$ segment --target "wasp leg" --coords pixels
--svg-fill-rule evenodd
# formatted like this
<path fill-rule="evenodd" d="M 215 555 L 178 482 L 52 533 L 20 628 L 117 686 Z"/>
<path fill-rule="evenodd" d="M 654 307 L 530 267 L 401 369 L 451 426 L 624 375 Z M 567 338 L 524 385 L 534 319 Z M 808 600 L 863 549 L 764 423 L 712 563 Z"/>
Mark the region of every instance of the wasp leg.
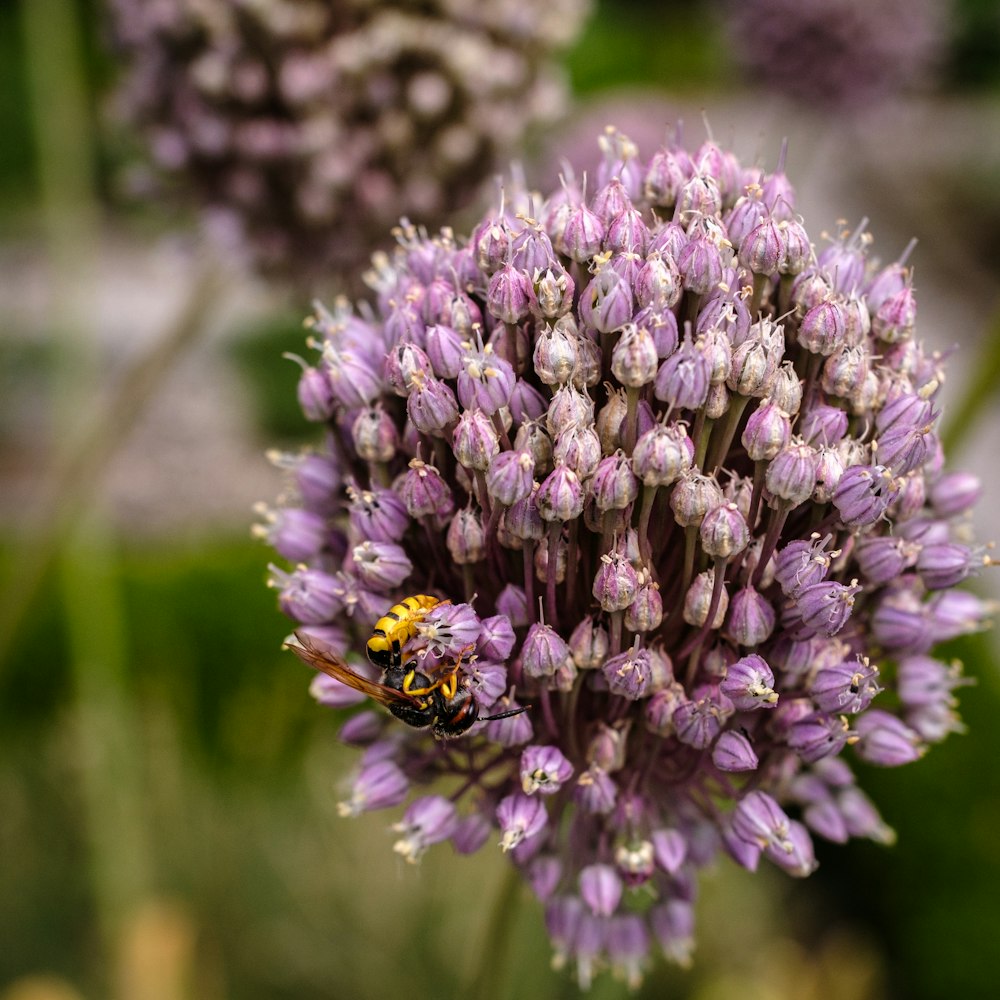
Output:
<path fill-rule="evenodd" d="M 447 672 L 447 674 L 439 683 L 440 691 L 446 699 L 451 699 L 455 697 L 458 685 L 458 674 L 462 664 L 463 658 L 469 654 L 475 647 L 474 643 L 461 650 L 456 661 L 451 666 Z"/>
<path fill-rule="evenodd" d="M 432 694 L 440 685 L 441 681 L 435 681 L 424 687 L 414 687 L 413 683 L 417 673 L 416 669 L 412 669 L 407 672 L 404 678 L 402 685 L 402 690 L 404 694 L 416 697 L 422 697 Z"/>

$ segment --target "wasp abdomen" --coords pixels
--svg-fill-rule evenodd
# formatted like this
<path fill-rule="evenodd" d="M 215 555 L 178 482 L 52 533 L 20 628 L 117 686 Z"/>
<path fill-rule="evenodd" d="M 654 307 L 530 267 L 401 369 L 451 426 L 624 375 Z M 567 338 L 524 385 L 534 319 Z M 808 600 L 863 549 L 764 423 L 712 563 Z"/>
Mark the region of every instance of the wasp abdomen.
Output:
<path fill-rule="evenodd" d="M 372 663 L 384 669 L 400 664 L 402 657 L 402 649 L 405 643 L 416 634 L 416 625 L 427 612 L 443 602 L 438 598 L 428 595 L 421 594 L 408 597 L 388 610 L 375 624 L 371 637 L 367 643 L 367 655 Z"/>

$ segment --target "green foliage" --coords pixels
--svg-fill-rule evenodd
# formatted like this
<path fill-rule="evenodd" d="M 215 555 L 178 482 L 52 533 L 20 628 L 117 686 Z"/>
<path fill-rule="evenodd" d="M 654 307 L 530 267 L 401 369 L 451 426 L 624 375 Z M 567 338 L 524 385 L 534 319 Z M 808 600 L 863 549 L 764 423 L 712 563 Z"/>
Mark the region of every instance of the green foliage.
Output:
<path fill-rule="evenodd" d="M 995 89 L 1000 83 L 1000 7 L 995 0 L 953 0 L 954 23 L 952 27 L 952 44 L 948 66 L 950 79 L 957 87 L 966 89 L 983 88 Z"/>
<path fill-rule="evenodd" d="M 860 842 L 820 850 L 821 866 L 807 888 L 825 889 L 840 915 L 862 924 L 883 946 L 894 996 L 925 1000 L 946 996 L 983 997 L 993 994 L 996 970 L 987 958 L 1000 934 L 1000 911 L 995 903 L 1000 892 L 1000 850 L 995 832 L 1000 824 L 1000 776 L 994 766 L 997 752 L 995 720 L 1000 710 L 1000 686 L 989 636 L 982 634 L 954 643 L 939 655 L 963 660 L 968 674 L 978 679 L 977 686 L 961 689 L 961 715 L 968 728 L 967 734 L 953 735 L 922 760 L 900 771 L 857 766 L 859 782 L 899 834 L 899 842 L 891 848 Z"/>
<path fill-rule="evenodd" d="M 567 60 L 574 91 L 583 95 L 611 87 L 646 85 L 661 90 L 681 92 L 717 87 L 722 79 L 715 20 L 703 4 L 644 3 L 632 1 L 627 3 L 601 3 Z"/>
<path fill-rule="evenodd" d="M 232 354 L 250 390 L 261 440 L 273 445 L 310 442 L 316 439 L 316 428 L 305 421 L 297 401 L 296 388 L 301 370 L 294 361 L 282 358 L 285 352 L 301 355 L 309 353 L 305 347 L 306 332 L 303 327 L 301 315 L 276 317 L 248 332 L 232 345 Z"/>

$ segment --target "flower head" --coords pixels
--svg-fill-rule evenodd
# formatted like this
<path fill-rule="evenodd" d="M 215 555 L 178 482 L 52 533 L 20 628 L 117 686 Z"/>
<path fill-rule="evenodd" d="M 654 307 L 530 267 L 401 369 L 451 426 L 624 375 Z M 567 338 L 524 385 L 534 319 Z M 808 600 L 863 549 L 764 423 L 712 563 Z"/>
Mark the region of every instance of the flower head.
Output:
<path fill-rule="evenodd" d="M 489 215 L 469 242 L 414 232 L 378 274 L 365 344 L 353 342 L 357 318 L 315 319 L 324 359 L 352 355 L 367 375 L 305 413 L 326 425 L 325 465 L 291 505 L 306 513 L 268 512 L 263 536 L 300 566 L 271 571 L 284 613 L 341 649 L 362 651 L 376 621 L 410 593 L 443 597 L 400 632 L 404 676 L 385 669 L 382 684 L 424 693 L 389 713 L 363 712 L 344 737 L 379 753 L 359 770 L 345 812 L 396 805 L 408 789 L 451 774 L 457 793 L 410 800 L 395 848 L 410 861 L 444 838 L 466 852 L 499 844 L 542 900 L 558 961 L 574 961 L 582 983 L 604 964 L 637 981 L 656 942 L 677 963 L 690 961 L 698 870 L 723 850 L 750 870 L 766 860 L 800 878 L 816 867 L 811 838 L 892 837 L 852 778 L 849 755 L 883 766 L 904 765 L 959 727 L 955 696 L 961 669 L 930 657 L 932 643 L 981 627 L 992 609 L 954 586 L 983 557 L 962 534 L 978 483 L 942 469 L 935 430 L 937 377 L 894 348 L 913 331 L 897 323 L 886 342 L 868 318 L 906 277 L 899 261 L 879 271 L 859 230 L 789 267 L 777 251 L 782 223 L 794 221 L 794 193 L 787 180 L 749 171 L 709 142 L 692 154 L 671 145 L 643 161 L 623 135 L 605 135 L 610 167 L 590 199 L 570 180 L 546 203 L 508 191 L 503 213 Z M 354 704 L 350 672 L 337 660 L 339 686 L 317 685 L 317 698 L 335 707 Z M 355 426 L 377 412 L 380 435 L 392 448 L 360 447 Z M 400 321 L 401 301 L 420 310 L 420 323 Z M 544 295 L 542 273 L 560 276 Z M 457 736 L 463 752 L 435 737 Z"/>
<path fill-rule="evenodd" d="M 118 98 L 120 114 L 144 131 L 154 168 L 187 182 L 204 208 L 209 226 L 236 251 L 250 252 L 259 267 L 297 278 L 327 275 L 331 267 L 352 272 L 354 262 L 384 243 L 389 228 L 405 213 L 438 220 L 468 202 L 528 127 L 555 118 L 564 103 L 564 87 L 550 56 L 571 42 L 584 23 L 588 0 L 495 2 L 491 0 L 440 0 L 430 3 L 305 0 L 197 0 L 112 0 L 114 39 L 130 66 Z"/>
<path fill-rule="evenodd" d="M 935 0 L 798 0 L 727 0 L 728 30 L 736 54 L 748 79 L 799 101 L 814 105 L 857 107 L 904 90 L 927 85 L 938 66 L 947 43 L 946 16 Z"/>

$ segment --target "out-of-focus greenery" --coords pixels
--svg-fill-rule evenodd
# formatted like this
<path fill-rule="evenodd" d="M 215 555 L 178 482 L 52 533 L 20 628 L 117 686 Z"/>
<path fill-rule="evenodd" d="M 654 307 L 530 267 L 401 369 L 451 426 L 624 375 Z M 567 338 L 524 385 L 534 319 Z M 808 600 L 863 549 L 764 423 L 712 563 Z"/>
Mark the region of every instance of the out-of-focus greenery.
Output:
<path fill-rule="evenodd" d="M 982 633 L 942 647 L 937 654 L 943 659 L 959 658 L 977 685 L 961 689 L 961 715 L 969 732 L 952 736 L 916 764 L 899 771 L 858 766 L 859 783 L 867 790 L 900 836 L 897 845 L 888 849 L 856 842 L 844 849 L 831 845 L 820 853 L 818 880 L 838 912 L 851 915 L 858 927 L 884 950 L 893 997 L 992 996 L 996 982 L 996 965 L 987 959 L 1000 932 L 1000 843 L 995 835 L 1000 821 L 1000 774 L 994 766 L 997 750 L 995 720 L 1000 704 L 1000 681 L 996 668 L 995 639 Z"/>
<path fill-rule="evenodd" d="M 252 394 L 258 426 L 262 439 L 271 441 L 273 446 L 314 440 L 316 428 L 304 422 L 297 398 L 296 389 L 301 369 L 293 360 L 281 357 L 286 353 L 301 356 L 305 349 L 304 345 L 306 332 L 303 328 L 303 316 L 288 315 L 272 318 L 233 343 L 231 347 L 232 355 Z"/>
<path fill-rule="evenodd" d="M 231 531 L 182 548 L 167 541 L 127 544 L 110 554 L 121 599 L 126 668 L 120 686 L 136 736 L 128 751 L 141 783 L 121 840 L 140 844 L 146 880 L 110 942 L 102 940 L 86 789 L 87 741 L 67 635 L 67 616 L 57 579 L 49 579 L 0 670 L 0 993 L 27 975 L 58 975 L 88 998 L 258 1000 L 383 997 L 405 991 L 413 997 L 465 996 L 501 932 L 510 935 L 493 971 L 497 997 L 572 997 L 572 981 L 548 968 L 549 949 L 538 905 L 518 889 L 509 925 L 493 923 L 492 900 L 505 898 L 506 864 L 489 846 L 473 858 L 456 858 L 448 848 L 433 849 L 418 869 L 397 860 L 384 813 L 349 821 L 336 816 L 337 786 L 358 756 L 336 742 L 337 718 L 308 699 L 308 672 L 278 647 L 286 626 L 264 584 L 267 550 L 245 539 L 246 525 L 233 524 Z M 960 692 L 968 730 L 902 771 L 864 770 L 862 782 L 901 836 L 897 847 L 819 845 L 820 871 L 803 883 L 766 871 L 752 877 L 729 866 L 707 885 L 696 970 L 690 975 L 658 966 L 639 996 L 796 997 L 987 997 L 995 991 L 995 943 L 1000 936 L 1000 781 L 994 767 L 1000 694 L 993 647 L 979 636 L 956 649 L 980 684 Z M 725 85 L 711 3 L 606 1 L 567 60 L 573 84 L 580 95 L 631 82 L 688 90 Z M 20 0 L 0 2 L 0 231 L 31 231 L 37 186 L 18 16 Z M 234 350 L 258 406 L 260 450 L 311 434 L 294 406 L 295 367 L 279 353 L 302 348 L 299 320 L 263 317 Z M 962 16 L 953 51 L 952 80 L 964 86 L 997 85 L 1000 21 L 994 0 L 956 0 Z M 43 341 L 2 351 L 1 445 L 24 461 L 18 418 L 45 423 L 44 395 L 36 418 L 22 389 L 43 381 L 51 361 Z M 72 0 L 83 18 L 91 107 L 98 108 L 111 63 L 100 50 L 97 0 Z M 847 985 L 830 970 L 837 966 L 871 971 L 867 985 Z M 622 994 L 619 985 L 604 977 L 590 993 L 598 1000 Z M 0 524 L 0 557 L 16 540 L 16 529 Z"/>
<path fill-rule="evenodd" d="M 952 41 L 947 68 L 949 76 L 956 86 L 969 89 L 995 88 L 1000 82 L 1000 5 L 994 0 L 951 0 L 954 19 L 951 35 Z"/>
<path fill-rule="evenodd" d="M 719 56 L 717 16 L 713 4 L 687 0 L 674 0 L 666 3 L 647 0 L 621 0 L 599 4 L 579 43 L 570 54 L 567 61 L 575 92 L 582 95 L 614 86 L 651 85 L 666 91 L 687 92 L 718 86 L 724 77 L 722 71 L 728 60 Z"/>

